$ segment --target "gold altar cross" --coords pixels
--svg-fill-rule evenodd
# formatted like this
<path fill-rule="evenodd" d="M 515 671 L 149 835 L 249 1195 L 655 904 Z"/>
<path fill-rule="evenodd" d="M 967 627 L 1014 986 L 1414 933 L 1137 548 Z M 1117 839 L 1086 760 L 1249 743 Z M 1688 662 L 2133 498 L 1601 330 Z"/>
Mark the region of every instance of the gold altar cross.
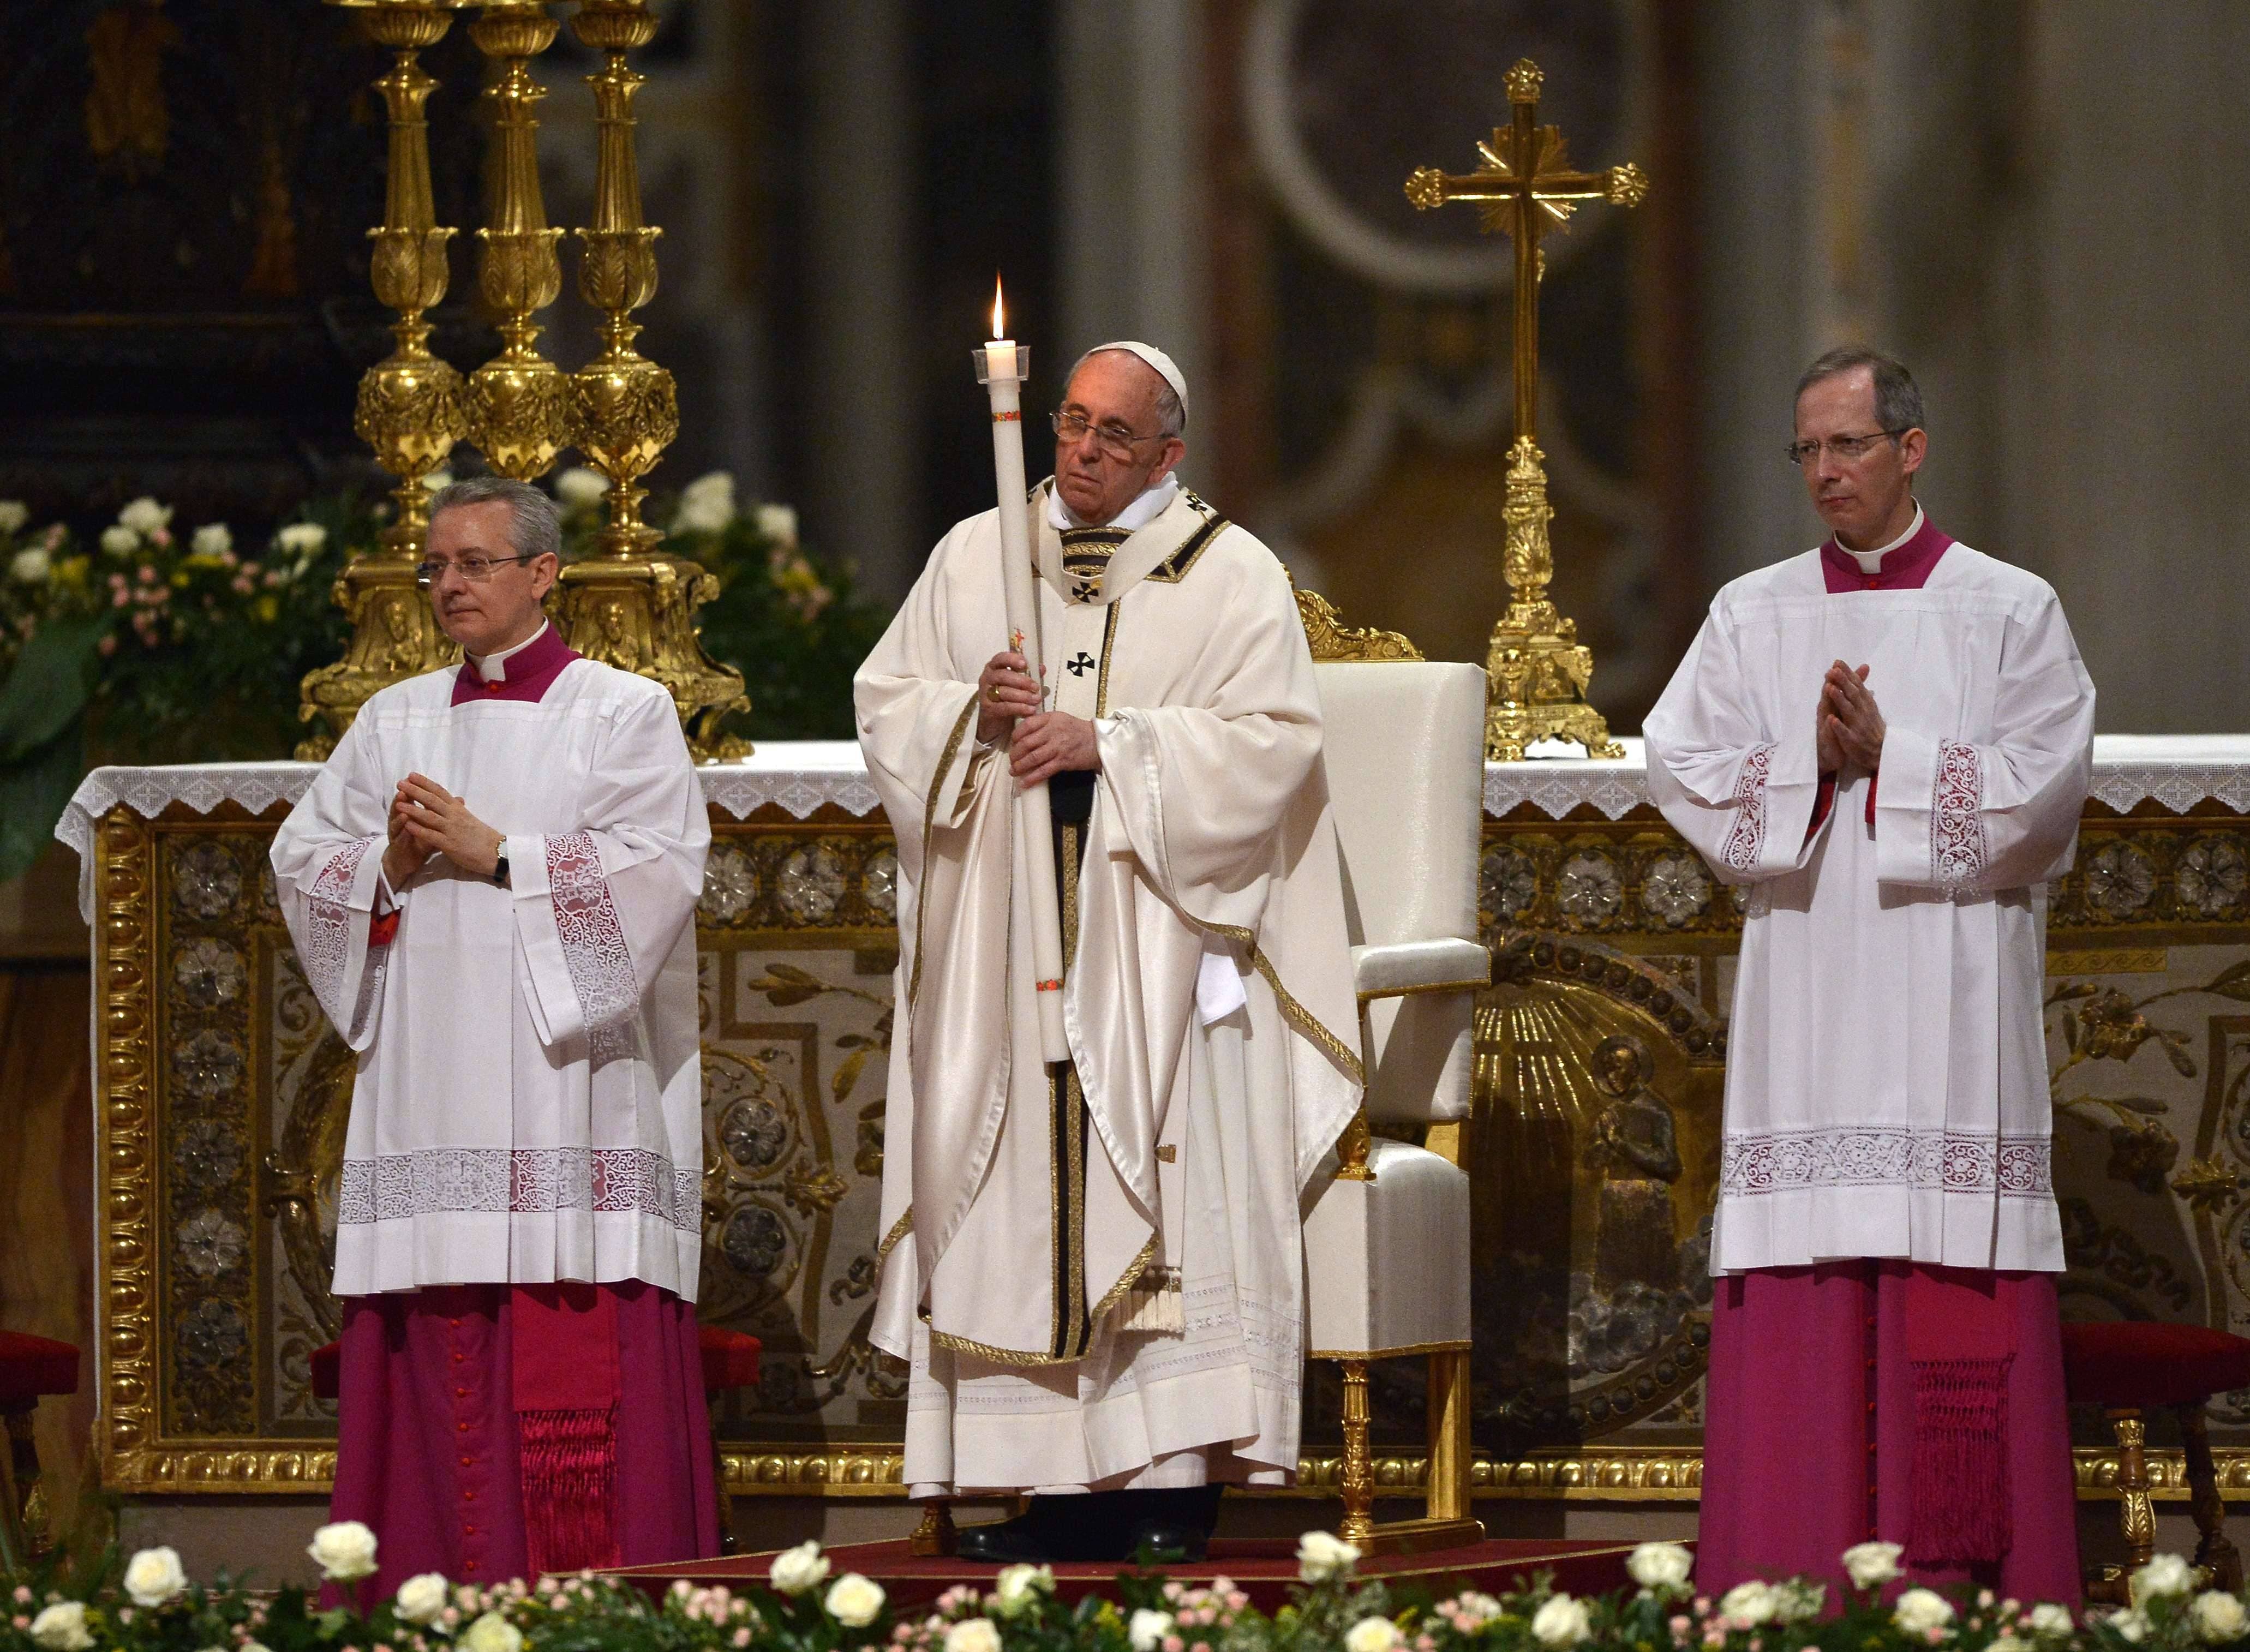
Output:
<path fill-rule="evenodd" d="M 1584 699 L 1591 668 L 1591 651 L 1576 642 L 1575 622 L 1561 617 L 1544 592 L 1553 572 L 1543 454 L 1536 445 L 1538 352 L 1538 287 L 1544 264 L 1539 244 L 1546 230 L 1565 228 L 1578 202 L 1597 199 L 1630 207 L 1646 197 L 1649 180 L 1631 162 L 1595 173 L 1573 170 L 1560 128 L 1533 121 L 1544 75 L 1529 59 L 1520 59 L 1505 75 L 1512 121 L 1478 145 L 1483 164 L 1466 176 L 1420 167 L 1406 181 L 1405 193 L 1417 209 L 1427 211 L 1454 201 L 1480 204 L 1486 231 L 1509 234 L 1515 252 L 1513 373 L 1515 428 L 1506 487 L 1504 570 L 1514 598 L 1493 633 L 1488 652 L 1487 759 L 1518 761 L 1531 743 L 1553 736 L 1577 742 L 1593 757 L 1622 757 L 1602 717 Z"/>

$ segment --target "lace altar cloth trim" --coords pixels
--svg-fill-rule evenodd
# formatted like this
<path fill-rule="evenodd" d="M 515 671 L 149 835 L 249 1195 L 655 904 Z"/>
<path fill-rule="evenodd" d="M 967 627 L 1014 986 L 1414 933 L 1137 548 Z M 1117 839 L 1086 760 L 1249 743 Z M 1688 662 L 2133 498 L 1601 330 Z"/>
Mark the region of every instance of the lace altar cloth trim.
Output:
<path fill-rule="evenodd" d="M 543 1213 L 562 1211 L 634 1213 L 659 1218 L 682 1233 L 701 1233 L 701 1175 L 675 1167 L 663 1154 L 640 1148 L 481 1149 L 456 1147 L 344 1160 L 338 1203 L 340 1225 L 367 1225 L 387 1220 L 455 1213 Z"/>
<path fill-rule="evenodd" d="M 55 835 L 80 855 L 80 915 L 92 920 L 92 847 L 96 820 L 121 804 L 149 819 L 178 802 L 205 814 L 225 800 L 259 812 L 278 802 L 293 803 L 311 784 L 316 764 L 272 762 L 98 769 L 85 778 L 55 829 Z M 2209 799 L 2250 815 L 2250 736 L 2097 736 L 2091 796 L 2121 813 L 2151 798 L 2178 813 Z M 744 763 L 703 766 L 698 773 L 709 805 L 738 819 L 770 804 L 800 819 L 832 802 L 855 817 L 874 813 L 880 803 L 854 742 L 769 742 Z M 1487 815 L 1498 819 L 1525 803 L 1554 819 L 1588 805 L 1612 820 L 1647 802 L 1643 742 L 1627 736 L 1623 759 L 1546 758 L 1486 765 L 1483 803 Z"/>
<path fill-rule="evenodd" d="M 1997 1193 L 2002 1198 L 2052 1196 L 2051 1143 L 2047 1137 L 1974 1137 L 1896 1127 L 1858 1127 L 1730 1135 L 1722 1143 L 1720 1189 L 1725 1199 L 1816 1189 L 1893 1186 L 1950 1193 Z"/>

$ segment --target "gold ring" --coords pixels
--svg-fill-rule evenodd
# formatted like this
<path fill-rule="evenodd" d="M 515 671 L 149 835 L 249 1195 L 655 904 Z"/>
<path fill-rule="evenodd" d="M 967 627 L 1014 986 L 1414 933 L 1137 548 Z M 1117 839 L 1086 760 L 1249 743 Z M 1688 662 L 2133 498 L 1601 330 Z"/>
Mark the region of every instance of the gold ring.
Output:
<path fill-rule="evenodd" d="M 1000 697 L 999 685 L 996 683 L 987 687 L 987 698 L 991 702 L 997 703 Z"/>

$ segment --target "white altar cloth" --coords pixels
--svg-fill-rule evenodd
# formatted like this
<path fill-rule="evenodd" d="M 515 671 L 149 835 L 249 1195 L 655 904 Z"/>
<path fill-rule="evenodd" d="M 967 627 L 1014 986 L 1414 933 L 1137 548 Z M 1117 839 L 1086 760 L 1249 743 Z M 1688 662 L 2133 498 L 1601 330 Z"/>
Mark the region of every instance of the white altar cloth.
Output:
<path fill-rule="evenodd" d="M 293 804 L 309 785 L 318 765 L 288 761 L 97 768 L 80 783 L 54 833 L 80 855 L 79 906 L 82 917 L 93 922 L 93 840 L 98 818 L 121 804 L 149 819 L 177 802 L 204 814 L 224 801 L 259 812 L 277 803 Z M 2121 813 L 2150 798 L 2178 813 L 2209 799 L 2250 814 L 2250 735 L 2096 736 L 2092 796 Z M 801 820 L 829 803 L 858 818 L 874 812 L 879 805 L 856 743 L 848 741 L 767 742 L 745 761 L 704 765 L 697 771 L 708 804 L 739 820 L 770 804 Z M 1622 759 L 1549 758 L 1486 765 L 1484 812 L 1499 819 L 1526 802 L 1554 819 L 1584 804 L 1612 819 L 1648 801 L 1642 742 L 1627 736 Z"/>

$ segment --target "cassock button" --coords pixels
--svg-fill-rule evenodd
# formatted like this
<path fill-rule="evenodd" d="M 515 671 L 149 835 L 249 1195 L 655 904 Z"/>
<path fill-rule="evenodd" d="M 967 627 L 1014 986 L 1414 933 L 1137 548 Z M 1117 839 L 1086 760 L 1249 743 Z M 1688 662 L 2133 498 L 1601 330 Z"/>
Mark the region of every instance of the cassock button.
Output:
<path fill-rule="evenodd" d="M 467 1502 L 474 1502 L 476 1494 L 472 1489 L 463 1492 L 463 1501 Z"/>
<path fill-rule="evenodd" d="M 479 1563 L 475 1559 L 469 1559 L 463 1563 L 465 1572 L 473 1572 L 478 1569 Z"/>
<path fill-rule="evenodd" d="M 449 1318 L 448 1324 L 451 1328 L 459 1329 L 461 1324 L 459 1317 Z"/>
<path fill-rule="evenodd" d="M 456 1351 L 452 1356 L 452 1362 L 458 1364 L 465 1363 L 466 1355 Z"/>
<path fill-rule="evenodd" d="M 473 1466 L 474 1459 L 469 1455 L 464 1455 L 459 1458 L 459 1466 L 466 1468 Z"/>
<path fill-rule="evenodd" d="M 470 1391 L 464 1387 L 456 1387 L 455 1393 L 457 1398 L 465 1399 L 468 1397 Z"/>
<path fill-rule="evenodd" d="M 462 1529 L 465 1536 L 473 1537 L 476 1533 L 477 1529 L 473 1525 L 464 1525 Z"/>
<path fill-rule="evenodd" d="M 457 1432 L 466 1433 L 471 1426 L 466 1420 L 457 1422 Z"/>

